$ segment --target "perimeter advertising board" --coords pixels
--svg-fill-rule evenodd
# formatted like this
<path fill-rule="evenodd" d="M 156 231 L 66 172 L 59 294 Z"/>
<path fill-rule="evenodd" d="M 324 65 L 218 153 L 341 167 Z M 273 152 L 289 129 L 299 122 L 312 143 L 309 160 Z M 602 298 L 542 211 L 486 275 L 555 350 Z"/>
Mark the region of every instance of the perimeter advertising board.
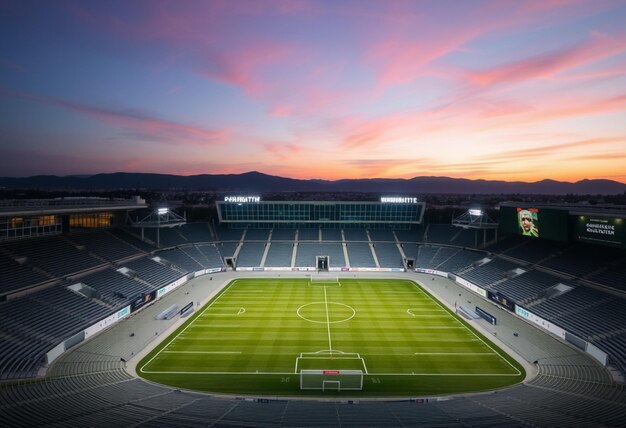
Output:
<path fill-rule="evenodd" d="M 626 248 L 626 229 L 624 226 L 624 219 L 620 218 L 594 215 L 590 216 L 580 215 L 578 216 L 573 216 L 573 226 L 574 239 L 579 241 L 617 247 Z"/>
<path fill-rule="evenodd" d="M 548 331 L 565 340 L 566 336 L 566 331 L 560 327 L 556 326 L 551 322 L 542 318 L 527 310 L 522 307 L 515 305 L 515 313 L 542 328 Z"/>

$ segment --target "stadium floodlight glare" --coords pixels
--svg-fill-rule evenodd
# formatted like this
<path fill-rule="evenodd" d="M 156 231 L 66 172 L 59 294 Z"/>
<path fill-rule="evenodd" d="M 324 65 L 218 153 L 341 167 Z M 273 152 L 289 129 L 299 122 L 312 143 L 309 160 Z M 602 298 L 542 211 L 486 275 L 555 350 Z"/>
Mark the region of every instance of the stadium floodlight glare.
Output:
<path fill-rule="evenodd" d="M 483 214 L 481 209 L 469 209 L 469 214 L 473 216 L 481 216 Z"/>
<path fill-rule="evenodd" d="M 160 216 L 161 215 L 168 213 L 169 208 L 158 208 L 157 212 Z"/>

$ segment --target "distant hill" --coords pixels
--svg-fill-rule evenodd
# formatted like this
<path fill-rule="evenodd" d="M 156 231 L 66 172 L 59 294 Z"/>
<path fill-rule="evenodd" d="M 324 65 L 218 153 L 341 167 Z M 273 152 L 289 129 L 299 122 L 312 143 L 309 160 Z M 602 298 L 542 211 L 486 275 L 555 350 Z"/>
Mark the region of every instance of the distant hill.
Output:
<path fill-rule="evenodd" d="M 302 180 L 268 175 L 254 171 L 241 174 L 228 174 L 184 176 L 162 174 L 130 173 L 97 174 L 90 176 L 35 176 L 23 178 L 0 177 L 0 187 L 27 189 L 47 189 L 100 190 L 133 189 L 170 190 L 178 189 L 247 192 L 278 192 L 301 191 L 332 192 L 383 192 L 421 194 L 431 193 L 466 194 L 605 194 L 620 194 L 626 192 L 626 184 L 609 180 L 582 180 L 574 183 L 545 180 L 534 182 L 515 182 L 463 179 L 444 177 L 432 177 L 422 176 L 409 179 L 345 179 L 332 181 L 326 180 Z"/>

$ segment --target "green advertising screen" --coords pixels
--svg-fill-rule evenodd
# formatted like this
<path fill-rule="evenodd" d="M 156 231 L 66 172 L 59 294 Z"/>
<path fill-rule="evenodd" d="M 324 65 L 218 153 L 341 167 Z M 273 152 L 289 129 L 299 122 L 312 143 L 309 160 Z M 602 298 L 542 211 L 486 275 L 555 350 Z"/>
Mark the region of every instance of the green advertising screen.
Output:
<path fill-rule="evenodd" d="M 626 228 L 624 228 L 624 219 L 620 218 L 591 215 L 587 216 L 581 215 L 574 218 L 574 236 L 577 241 L 620 247 L 626 247 Z"/>
<path fill-rule="evenodd" d="M 517 234 L 534 238 L 542 238 L 561 241 L 568 241 L 568 216 L 567 211 L 563 210 L 544 208 L 538 208 L 531 206 L 525 206 L 521 205 L 516 207 L 512 206 L 505 206 L 500 208 L 500 214 L 499 229 L 505 232 Z"/>

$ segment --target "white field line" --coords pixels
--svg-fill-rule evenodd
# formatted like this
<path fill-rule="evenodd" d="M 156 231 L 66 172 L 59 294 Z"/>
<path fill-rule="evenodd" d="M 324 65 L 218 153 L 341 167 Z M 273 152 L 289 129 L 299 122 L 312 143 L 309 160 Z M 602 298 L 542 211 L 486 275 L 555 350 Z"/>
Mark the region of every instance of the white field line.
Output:
<path fill-rule="evenodd" d="M 413 317 L 418 318 L 441 318 L 447 315 L 444 314 L 440 315 L 418 315 L 412 314 Z"/>
<path fill-rule="evenodd" d="M 196 375 L 200 374 L 215 375 L 293 375 L 298 373 L 282 372 L 230 372 L 208 371 L 144 371 L 144 373 L 161 374 L 181 374 Z M 458 377 L 456 376 L 481 377 L 504 376 L 517 376 L 517 374 L 485 373 L 477 373 L 473 374 L 463 373 L 367 373 L 368 375 L 375 376 L 451 376 Z"/>
<path fill-rule="evenodd" d="M 505 361 L 516 373 L 514 376 L 518 376 L 522 373 L 505 358 L 491 346 L 484 341 L 481 337 L 477 335 L 470 329 L 464 326 L 474 337 L 478 338 L 481 342 L 495 353 L 499 355 L 501 359 Z M 441 308 L 445 310 L 445 309 L 437 299 L 433 299 Z M 416 283 L 414 283 L 414 287 L 418 287 Z"/>
<path fill-rule="evenodd" d="M 209 324 L 198 323 L 194 323 L 193 328 L 197 327 L 204 328 L 208 327 L 215 328 L 238 328 L 242 325 L 238 324 L 233 324 L 229 325 L 223 324 L 215 324 L 207 323 Z"/>
<path fill-rule="evenodd" d="M 416 355 L 499 355 L 493 352 L 462 352 L 458 353 L 452 352 L 417 352 L 413 354 Z"/>
<path fill-rule="evenodd" d="M 223 291 L 219 296 L 204 309 L 195 319 L 191 322 L 179 333 L 167 343 L 168 344 L 158 352 L 145 364 L 141 367 L 140 371 L 143 373 L 151 373 L 144 370 L 147 366 L 151 364 L 154 359 L 158 357 L 161 353 L 169 347 L 171 343 L 175 340 L 184 332 L 213 305 L 217 301 L 221 298 L 224 293 Z M 239 280 L 235 279 L 232 283 L 228 285 L 228 287 L 232 286 Z"/>
<path fill-rule="evenodd" d="M 185 354 L 240 354 L 243 352 L 237 351 L 163 351 L 163 353 Z"/>
<path fill-rule="evenodd" d="M 324 287 L 324 293 L 326 312 L 327 327 L 328 335 L 329 349 L 331 356 L 332 354 L 332 344 L 330 328 L 330 324 L 328 306 L 326 287 Z"/>
<path fill-rule="evenodd" d="M 324 357 L 310 357 L 304 356 L 306 357 L 296 357 L 300 359 L 313 360 L 327 360 L 331 359 L 330 356 Z M 335 360 L 359 360 L 363 358 L 359 357 L 334 357 L 333 355 L 332 359 Z"/>
<path fill-rule="evenodd" d="M 466 329 L 466 327 L 464 326 L 413 326 L 410 328 L 421 329 Z"/>
<path fill-rule="evenodd" d="M 217 311 L 221 311 L 225 313 L 209 313 L 205 315 L 204 312 L 202 315 L 198 316 L 198 318 L 209 319 L 212 317 L 219 316 L 217 317 L 224 316 L 238 316 L 246 312 L 246 309 L 243 307 L 224 307 L 226 308 L 221 308 L 217 309 Z M 238 313 L 226 312 L 227 311 L 234 311 L 236 308 L 237 312 Z"/>
<path fill-rule="evenodd" d="M 298 374 L 298 366 L 300 360 L 328 360 L 332 358 L 334 360 L 351 360 L 360 361 L 364 370 L 365 374 L 369 374 L 364 359 L 357 354 L 356 353 L 357 357 L 334 357 L 330 355 L 326 357 L 314 357 L 302 356 L 302 353 L 301 356 L 296 358 L 296 361 L 294 370 L 294 374 Z"/>

